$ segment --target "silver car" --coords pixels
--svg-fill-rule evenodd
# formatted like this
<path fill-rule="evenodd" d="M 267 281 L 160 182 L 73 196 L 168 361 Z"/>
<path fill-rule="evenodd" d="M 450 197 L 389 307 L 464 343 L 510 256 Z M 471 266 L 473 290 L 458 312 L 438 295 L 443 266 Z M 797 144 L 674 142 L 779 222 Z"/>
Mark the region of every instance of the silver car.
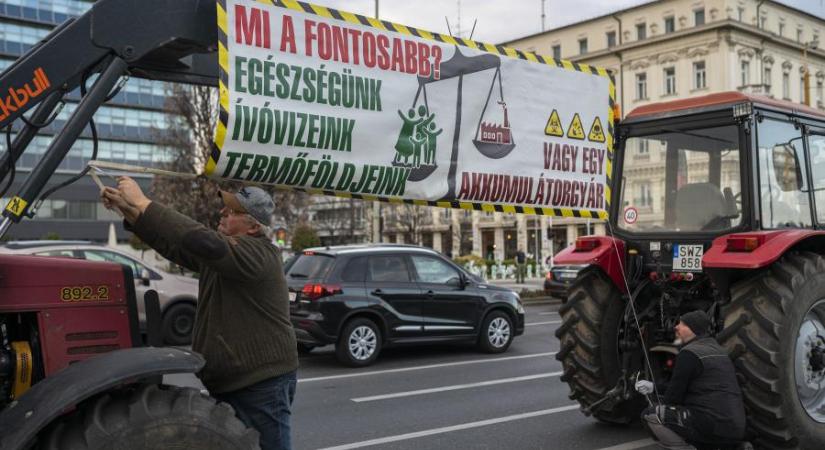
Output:
<path fill-rule="evenodd" d="M 79 258 L 94 261 L 114 262 L 130 268 L 134 277 L 140 326 L 143 331 L 145 327 L 145 311 L 143 296 L 146 291 L 153 289 L 159 294 L 162 321 L 161 326 L 164 343 L 168 345 L 186 345 L 191 343 L 191 334 L 193 329 L 198 291 L 198 279 L 173 274 L 148 264 L 123 251 L 85 241 L 12 241 L 0 246 L 0 252 L 5 253 Z"/>

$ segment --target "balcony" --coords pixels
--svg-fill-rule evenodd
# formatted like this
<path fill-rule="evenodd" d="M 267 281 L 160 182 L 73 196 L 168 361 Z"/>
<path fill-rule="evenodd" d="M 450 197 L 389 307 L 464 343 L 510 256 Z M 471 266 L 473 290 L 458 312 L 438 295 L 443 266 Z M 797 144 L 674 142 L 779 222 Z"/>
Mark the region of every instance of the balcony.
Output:
<path fill-rule="evenodd" d="M 773 97 L 770 91 L 771 85 L 762 83 L 759 84 L 751 84 L 737 87 L 737 90 L 743 93 L 755 95 L 760 95 L 764 96 Z"/>

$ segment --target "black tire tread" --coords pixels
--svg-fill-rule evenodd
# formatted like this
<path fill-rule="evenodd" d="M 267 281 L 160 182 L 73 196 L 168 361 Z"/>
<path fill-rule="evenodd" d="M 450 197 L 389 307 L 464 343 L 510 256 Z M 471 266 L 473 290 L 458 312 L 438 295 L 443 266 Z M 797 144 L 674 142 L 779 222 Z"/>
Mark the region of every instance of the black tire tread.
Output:
<path fill-rule="evenodd" d="M 795 293 L 808 277 L 825 271 L 825 258 L 817 254 L 808 252 L 790 252 L 768 268 L 733 286 L 731 290 L 731 302 L 720 310 L 725 321 L 725 328 L 716 338 L 732 354 L 737 371 L 744 376 L 743 394 L 748 418 L 748 432 L 757 448 L 780 449 L 799 447 L 798 438 L 794 435 L 788 414 L 783 409 L 783 398 L 780 389 L 781 378 L 789 375 L 783 371 L 780 355 L 782 350 L 780 341 L 783 334 L 791 332 L 786 319 L 789 307 L 795 300 Z M 744 353 L 737 350 L 744 347 Z"/>
<path fill-rule="evenodd" d="M 41 448 L 48 450 L 77 450 L 110 448 L 135 449 L 140 448 L 142 440 L 137 434 L 144 428 L 154 433 L 158 426 L 196 428 L 206 431 L 197 433 L 199 438 L 186 440 L 189 447 L 175 447 L 182 448 L 258 449 L 258 432 L 245 426 L 235 415 L 229 404 L 219 403 L 195 389 L 151 384 L 143 384 L 104 394 L 79 407 L 76 411 L 58 420 L 47 432 Z"/>
<path fill-rule="evenodd" d="M 569 397 L 579 402 L 583 407 L 587 407 L 603 397 L 607 391 L 615 387 L 606 381 L 602 361 L 602 344 L 599 332 L 604 323 L 607 306 L 612 302 L 621 302 L 618 292 L 611 282 L 600 270 L 589 270 L 581 273 L 575 282 L 570 287 L 567 301 L 559 310 L 563 323 L 556 331 L 556 336 L 560 342 L 560 349 L 555 358 L 563 363 L 562 381 L 567 383 L 571 391 Z M 638 411 L 623 402 L 598 409 L 592 413 L 599 420 L 610 423 L 625 424 L 638 419 Z"/>

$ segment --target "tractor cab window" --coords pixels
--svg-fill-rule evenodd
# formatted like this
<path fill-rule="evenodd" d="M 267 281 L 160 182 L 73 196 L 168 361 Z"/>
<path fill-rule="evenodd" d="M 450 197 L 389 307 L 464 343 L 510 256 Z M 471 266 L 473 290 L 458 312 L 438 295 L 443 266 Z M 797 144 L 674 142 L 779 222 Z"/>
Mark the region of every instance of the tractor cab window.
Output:
<path fill-rule="evenodd" d="M 739 140 L 738 126 L 728 126 L 685 130 L 662 128 L 652 134 L 629 137 L 625 142 L 622 172 L 621 199 L 621 209 L 617 224 L 620 228 L 633 232 L 716 232 L 733 228 L 742 222 L 742 213 Z"/>
<path fill-rule="evenodd" d="M 808 136 L 808 141 L 809 155 L 811 162 L 812 178 L 813 182 L 814 198 L 816 209 L 817 223 L 821 225 L 825 224 L 825 133 L 815 132 Z"/>
<path fill-rule="evenodd" d="M 766 119 L 758 124 L 758 153 L 761 217 L 764 228 L 806 227 L 812 224 L 811 209 L 805 164 L 805 158 L 801 133 L 792 123 Z"/>

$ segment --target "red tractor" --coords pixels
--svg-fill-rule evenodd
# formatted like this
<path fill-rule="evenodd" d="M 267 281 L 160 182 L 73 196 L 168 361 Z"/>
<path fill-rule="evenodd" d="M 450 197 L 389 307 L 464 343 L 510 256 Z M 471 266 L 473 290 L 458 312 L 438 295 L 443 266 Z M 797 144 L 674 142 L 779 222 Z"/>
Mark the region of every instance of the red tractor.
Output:
<path fill-rule="evenodd" d="M 257 449 L 257 434 L 237 419 L 232 409 L 196 389 L 163 385 L 163 374 L 196 372 L 205 364 L 201 356 L 181 349 L 143 346 L 138 327 L 137 302 L 131 270 L 112 264 L 49 257 L 0 255 L 0 450 L 37 448 L 56 449 L 114 448 Z M 45 184 L 86 127 L 97 146 L 93 114 L 115 94 L 127 76 L 218 86 L 216 4 L 215 0 L 99 0 L 83 15 L 59 26 L 0 75 L 0 127 L 9 146 L 0 159 L 1 198 L 15 178 L 14 164 L 42 128 L 49 126 L 58 130 L 45 154 L 3 211 L 0 236 L 24 217 L 33 217 L 38 206 L 54 189 L 43 192 Z M 59 104 L 79 86 L 82 97 L 67 121 L 54 121 Z M 159 311 L 156 299 L 147 303 L 147 328 L 157 330 Z M 150 332 L 150 342 L 158 342 L 158 334 Z M 22 114 L 33 108 L 27 119 Z"/>
<path fill-rule="evenodd" d="M 802 105 L 739 93 L 723 93 L 638 107 L 617 126 L 608 236 L 585 236 L 555 257 L 556 264 L 584 264 L 560 312 L 564 320 L 557 333 L 564 372 L 562 377 L 585 412 L 604 422 L 627 423 L 636 420 L 646 403 L 632 388 L 638 375 L 667 380 L 676 355 L 673 328 L 680 315 L 691 310 L 706 310 L 713 320 L 713 335 L 731 353 L 742 388 L 748 417 L 748 439 L 759 448 L 821 448 L 825 439 L 825 155 L 825 113 Z"/>

